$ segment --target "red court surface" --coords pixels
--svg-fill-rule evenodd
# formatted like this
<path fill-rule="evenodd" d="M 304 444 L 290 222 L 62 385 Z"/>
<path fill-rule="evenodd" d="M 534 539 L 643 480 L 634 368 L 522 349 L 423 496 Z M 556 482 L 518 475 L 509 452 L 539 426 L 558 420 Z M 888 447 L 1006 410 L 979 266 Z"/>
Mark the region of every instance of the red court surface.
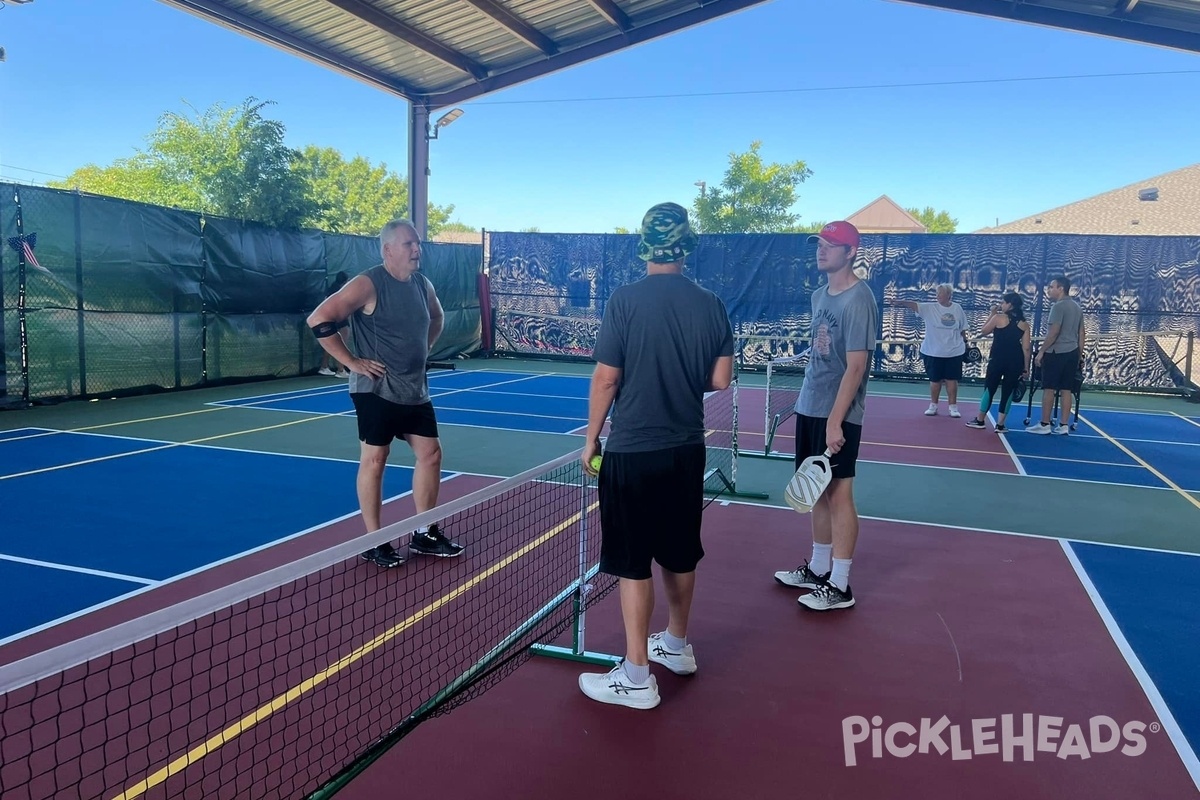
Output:
<path fill-rule="evenodd" d="M 976 413 L 977 403 L 961 402 L 959 408 L 964 417 L 957 419 L 948 417 L 944 398 L 937 417 L 926 417 L 923 413 L 929 403 L 927 398 L 868 395 L 860 456 L 862 460 L 911 465 L 945 467 L 1014 474 L 1019 471 L 1012 457 L 990 425 L 984 430 L 968 429 L 964 423 Z M 738 445 L 741 452 L 762 453 L 764 449 L 765 389 L 740 387 L 738 395 Z M 772 441 L 772 452 L 794 455 L 794 416 L 783 423 Z"/>
<path fill-rule="evenodd" d="M 481 697 L 419 727 L 341 793 L 338 800 L 416 797 L 459 798 L 713 798 L 996 798 L 1196 798 L 1196 786 L 1056 540 L 974 533 L 894 522 L 864 521 L 851 578 L 859 601 L 853 610 L 815 614 L 797 606 L 798 591 L 774 583 L 772 571 L 794 567 L 808 552 L 808 525 L 791 511 L 759 506 L 713 505 L 705 514 L 705 546 L 690 634 L 700 666 L 698 675 L 680 678 L 654 665 L 663 700 L 650 712 L 597 704 L 581 695 L 575 678 L 586 666 L 537 657 Z M 1023 714 L 1034 715 L 1030 751 L 1017 741 L 1011 762 L 1000 752 L 957 753 L 949 727 L 935 737 L 948 751 L 873 756 L 869 739 L 855 747 L 855 765 L 847 766 L 843 720 L 878 717 L 883 731 L 896 723 L 937 725 L 943 715 L 958 728 L 961 748 L 973 750 L 973 719 L 1002 747 L 1001 717 L 1015 714 L 1016 735 L 1024 734 Z M 1112 751 L 1059 755 L 1075 724 L 1089 742 L 1089 720 L 1106 715 L 1120 726 L 1144 723 L 1144 752 L 1124 755 L 1125 739 Z M 613 653 L 623 649 L 615 594 L 588 612 L 588 649 Z M 1036 749 L 1037 727 L 1061 717 L 1045 751 Z M 653 630 L 666 624 L 661 593 Z M 895 744 L 917 743 L 902 733 Z"/>

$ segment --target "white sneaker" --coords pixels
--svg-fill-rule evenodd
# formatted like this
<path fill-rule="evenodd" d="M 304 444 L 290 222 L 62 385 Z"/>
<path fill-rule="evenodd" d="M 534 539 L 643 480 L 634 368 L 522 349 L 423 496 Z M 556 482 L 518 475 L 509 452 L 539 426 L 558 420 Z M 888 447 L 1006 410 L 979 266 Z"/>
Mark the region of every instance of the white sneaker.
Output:
<path fill-rule="evenodd" d="M 938 408 L 936 404 L 930 404 L 926 411 L 924 413 L 925 416 L 935 416 L 937 413 L 937 408 Z"/>
<path fill-rule="evenodd" d="M 953 418 L 961 418 L 961 414 L 958 409 L 957 405 L 949 405 L 949 416 Z"/>
<path fill-rule="evenodd" d="M 1065 424 L 1061 424 L 1056 426 L 1052 428 L 1051 433 L 1053 435 L 1069 435 L 1070 431 L 1069 425 Z"/>
<path fill-rule="evenodd" d="M 1049 435 L 1052 431 L 1052 425 L 1045 423 L 1039 423 L 1026 428 L 1026 433 L 1040 435 Z"/>
<path fill-rule="evenodd" d="M 324 376 L 334 376 L 335 374 L 332 369 L 326 368 L 320 368 L 317 373 L 318 374 Z"/>
<path fill-rule="evenodd" d="M 673 651 L 667 647 L 664 641 L 665 632 L 651 634 L 648 640 L 648 652 L 650 661 L 665 666 L 676 674 L 683 675 L 694 674 L 697 670 L 697 664 L 695 659 L 692 645 L 688 644 L 681 650 Z"/>
<path fill-rule="evenodd" d="M 619 663 L 605 674 L 585 673 L 580 675 L 578 681 L 580 688 L 586 696 L 599 702 L 644 710 L 652 709 L 659 704 L 660 698 L 655 677 L 651 674 L 645 684 L 637 684 L 631 681 L 623 670 L 623 665 Z"/>

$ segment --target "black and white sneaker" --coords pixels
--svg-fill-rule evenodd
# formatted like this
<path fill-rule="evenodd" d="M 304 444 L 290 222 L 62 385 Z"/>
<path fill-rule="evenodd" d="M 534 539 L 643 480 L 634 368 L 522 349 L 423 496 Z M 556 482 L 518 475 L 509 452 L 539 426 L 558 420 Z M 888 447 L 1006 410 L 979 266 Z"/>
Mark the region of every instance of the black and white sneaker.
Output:
<path fill-rule="evenodd" d="M 823 575 L 818 575 L 809 568 L 807 559 L 803 564 L 790 571 L 779 571 L 774 574 L 775 580 L 780 584 L 794 588 L 815 589 L 823 585 L 830 575 L 829 571 Z"/>
<path fill-rule="evenodd" d="M 361 559 L 371 562 L 382 568 L 391 568 L 400 566 L 405 563 L 406 559 L 389 542 L 361 553 Z"/>
<path fill-rule="evenodd" d="M 418 532 L 414 534 L 410 542 L 410 550 L 415 554 L 447 558 L 460 556 L 465 548 L 461 545 L 453 542 L 443 535 L 436 524 L 431 524 L 427 532 Z"/>
<path fill-rule="evenodd" d="M 982 420 L 976 419 L 972 419 L 965 423 L 966 427 L 977 429 L 986 429 L 986 423 Z"/>
<path fill-rule="evenodd" d="M 798 603 L 809 610 L 824 611 L 848 608 L 854 605 L 855 601 L 849 586 L 844 591 L 840 589 L 833 583 L 827 582 L 812 592 L 798 598 Z"/>

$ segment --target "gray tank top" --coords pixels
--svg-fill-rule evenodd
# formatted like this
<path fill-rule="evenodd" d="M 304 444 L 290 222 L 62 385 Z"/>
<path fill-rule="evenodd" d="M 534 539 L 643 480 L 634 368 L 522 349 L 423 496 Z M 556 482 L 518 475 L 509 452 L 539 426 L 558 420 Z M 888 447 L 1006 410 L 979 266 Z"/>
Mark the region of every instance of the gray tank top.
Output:
<path fill-rule="evenodd" d="M 377 379 L 351 372 L 349 387 L 350 393 L 373 393 L 392 402 L 405 405 L 418 405 L 429 401 L 426 366 L 429 350 L 430 313 L 428 300 L 429 282 L 422 274 L 414 273 L 409 281 L 401 281 L 391 276 L 381 264 L 363 273 L 373 282 L 376 293 L 376 304 L 373 313 L 368 315 L 359 310 L 349 318 L 353 352 L 357 357 L 382 362 L 388 371 L 382 378 Z"/>

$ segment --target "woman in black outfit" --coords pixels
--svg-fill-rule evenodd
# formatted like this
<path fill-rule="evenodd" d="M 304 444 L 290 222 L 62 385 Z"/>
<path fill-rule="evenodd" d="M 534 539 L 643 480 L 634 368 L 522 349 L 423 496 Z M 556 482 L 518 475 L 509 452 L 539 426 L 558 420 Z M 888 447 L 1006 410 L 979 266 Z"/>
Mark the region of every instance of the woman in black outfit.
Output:
<path fill-rule="evenodd" d="M 993 340 L 985 380 L 985 387 L 978 415 L 965 424 L 969 427 L 981 429 L 986 427 L 985 418 L 990 409 L 997 387 L 1001 389 L 997 423 L 995 429 L 999 433 L 1007 432 L 1006 418 L 1010 408 L 1014 391 L 1020 378 L 1027 377 L 1030 360 L 1030 326 L 1023 315 L 1023 298 L 1014 291 L 1004 295 L 1002 304 L 993 307 L 991 316 L 984 326 L 979 338 L 991 333 Z"/>

